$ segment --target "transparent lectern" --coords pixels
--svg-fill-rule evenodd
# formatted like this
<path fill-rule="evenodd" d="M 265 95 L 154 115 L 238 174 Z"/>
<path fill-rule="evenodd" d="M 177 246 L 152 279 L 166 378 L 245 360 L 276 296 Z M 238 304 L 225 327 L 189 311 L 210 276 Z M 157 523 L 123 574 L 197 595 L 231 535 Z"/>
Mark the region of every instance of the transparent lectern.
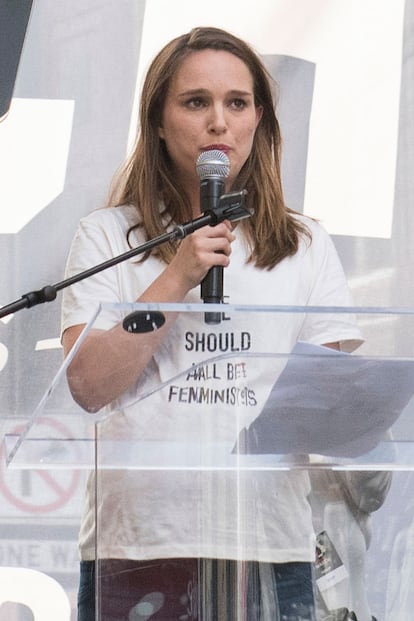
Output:
<path fill-rule="evenodd" d="M 67 359 L 54 374 L 42 397 L 17 431 L 4 438 L 9 468 L 78 468 L 90 470 L 91 478 L 88 488 L 89 521 L 81 532 L 89 557 L 97 559 L 95 619 L 149 619 L 166 603 L 166 593 L 150 593 L 138 600 L 116 602 L 116 613 L 108 611 L 114 595 L 107 592 L 108 559 L 152 560 L 152 549 L 157 559 L 175 559 L 183 556 L 197 559 L 194 575 L 182 597 L 182 619 L 209 621 L 252 621 L 278 618 L 272 564 L 285 537 L 287 550 L 295 537 L 302 547 L 314 546 L 316 591 L 320 618 L 347 609 L 363 620 L 369 614 L 365 557 L 369 540 L 356 536 L 352 520 L 363 534 L 371 513 L 381 508 L 392 483 L 392 472 L 414 470 L 414 427 L 412 420 L 414 385 L 414 309 L 289 307 L 210 305 L 219 322 L 209 324 L 205 305 L 165 304 L 100 305 Z M 110 394 L 115 383 L 136 376 L 133 386 L 106 408 L 97 407 L 100 397 L 91 390 L 79 406 L 71 395 L 86 393 L 72 373 L 72 394 L 67 385 L 67 371 L 76 368 L 76 357 L 88 333 L 115 315 L 136 342 L 136 359 L 125 356 L 125 366 L 107 379 Z M 292 343 L 292 348 L 280 347 L 277 334 L 303 323 L 311 313 L 323 320 L 353 315 L 366 341 L 352 354 L 306 342 Z M 168 328 L 169 336 L 152 352 L 151 341 Z M 97 358 L 94 363 L 98 369 L 105 362 Z M 291 561 L 301 556 L 291 549 Z M 252 338 L 251 326 L 260 326 Z"/>

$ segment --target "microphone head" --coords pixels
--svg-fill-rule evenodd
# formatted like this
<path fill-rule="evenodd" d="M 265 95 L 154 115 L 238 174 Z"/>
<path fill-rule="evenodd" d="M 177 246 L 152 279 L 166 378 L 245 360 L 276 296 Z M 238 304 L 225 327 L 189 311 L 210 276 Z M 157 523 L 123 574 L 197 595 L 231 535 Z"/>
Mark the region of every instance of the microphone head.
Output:
<path fill-rule="evenodd" d="M 197 159 L 196 166 L 197 172 L 200 180 L 213 177 L 225 178 L 228 177 L 230 170 L 230 161 L 226 153 L 222 151 L 213 149 L 202 152 Z"/>

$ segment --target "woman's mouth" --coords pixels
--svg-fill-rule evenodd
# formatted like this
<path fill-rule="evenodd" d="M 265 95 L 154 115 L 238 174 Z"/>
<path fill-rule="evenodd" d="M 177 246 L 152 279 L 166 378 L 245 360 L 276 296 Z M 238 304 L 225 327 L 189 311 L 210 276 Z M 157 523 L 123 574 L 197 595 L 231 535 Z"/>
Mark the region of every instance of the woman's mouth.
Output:
<path fill-rule="evenodd" d="M 202 148 L 202 151 L 217 150 L 221 151 L 227 154 L 229 153 L 230 149 L 231 148 L 227 145 L 223 144 L 213 144 Z"/>

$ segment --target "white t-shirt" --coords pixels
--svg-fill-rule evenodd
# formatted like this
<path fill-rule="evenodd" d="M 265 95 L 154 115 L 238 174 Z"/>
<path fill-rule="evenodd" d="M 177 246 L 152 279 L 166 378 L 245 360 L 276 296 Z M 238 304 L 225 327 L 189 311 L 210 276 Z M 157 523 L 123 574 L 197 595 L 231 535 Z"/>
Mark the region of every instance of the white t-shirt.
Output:
<path fill-rule="evenodd" d="M 181 314 L 137 383 L 110 407 L 112 414 L 102 423 L 102 437 L 121 440 L 134 438 L 154 447 L 184 445 L 199 454 L 208 453 L 208 464 L 220 465 L 237 438 L 238 432 L 255 419 L 283 365 L 268 357 L 271 353 L 288 354 L 298 340 L 316 344 L 340 341 L 343 349 L 351 351 L 362 341 L 354 319 L 350 314 L 284 313 L 269 315 L 251 312 L 228 315 L 219 325 L 206 325 L 199 314 Z M 216 468 L 158 470 L 101 470 L 98 480 L 99 552 L 100 558 L 132 558 L 204 557 L 255 560 L 271 562 L 312 561 L 314 557 L 314 536 L 310 506 L 308 502 L 309 480 L 305 470 L 283 471 Z M 246 263 L 247 251 L 240 227 L 236 227 L 230 266 L 224 270 L 225 302 L 234 305 L 323 306 L 351 306 L 351 299 L 342 268 L 332 242 L 322 227 L 310 219 L 303 218 L 312 233 L 312 242 L 304 237 L 296 254 L 284 260 L 271 270 L 260 270 Z M 165 268 L 161 261 L 151 257 L 142 264 L 133 258 L 64 290 L 61 331 L 71 326 L 88 322 L 99 302 L 133 302 Z M 67 277 L 129 250 L 125 233 L 136 220 L 136 212 L 131 206 L 96 211 L 82 220 L 73 242 L 68 262 Z M 88 483 L 85 513 L 80 534 L 81 557 L 86 560 L 94 559 L 94 474 Z M 108 329 L 121 319 L 109 310 L 100 314 L 94 327 Z M 200 303 L 200 292 L 198 286 L 187 295 L 185 302 Z M 136 398 L 160 385 L 164 387 L 141 401 Z M 134 241 L 138 245 L 145 241 L 139 231 Z"/>

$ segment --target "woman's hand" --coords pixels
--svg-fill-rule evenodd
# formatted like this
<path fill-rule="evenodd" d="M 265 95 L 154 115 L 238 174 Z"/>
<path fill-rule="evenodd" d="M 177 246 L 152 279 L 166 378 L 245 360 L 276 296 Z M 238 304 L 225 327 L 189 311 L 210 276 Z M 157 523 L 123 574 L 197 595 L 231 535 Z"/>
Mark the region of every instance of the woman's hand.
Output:
<path fill-rule="evenodd" d="M 230 264 L 231 245 L 235 238 L 230 221 L 225 221 L 213 227 L 207 226 L 200 229 L 182 240 L 178 249 L 176 256 L 166 270 L 167 273 L 178 282 L 180 282 L 185 293 L 198 285 L 203 279 L 211 267 L 216 266 L 226 267 Z"/>

